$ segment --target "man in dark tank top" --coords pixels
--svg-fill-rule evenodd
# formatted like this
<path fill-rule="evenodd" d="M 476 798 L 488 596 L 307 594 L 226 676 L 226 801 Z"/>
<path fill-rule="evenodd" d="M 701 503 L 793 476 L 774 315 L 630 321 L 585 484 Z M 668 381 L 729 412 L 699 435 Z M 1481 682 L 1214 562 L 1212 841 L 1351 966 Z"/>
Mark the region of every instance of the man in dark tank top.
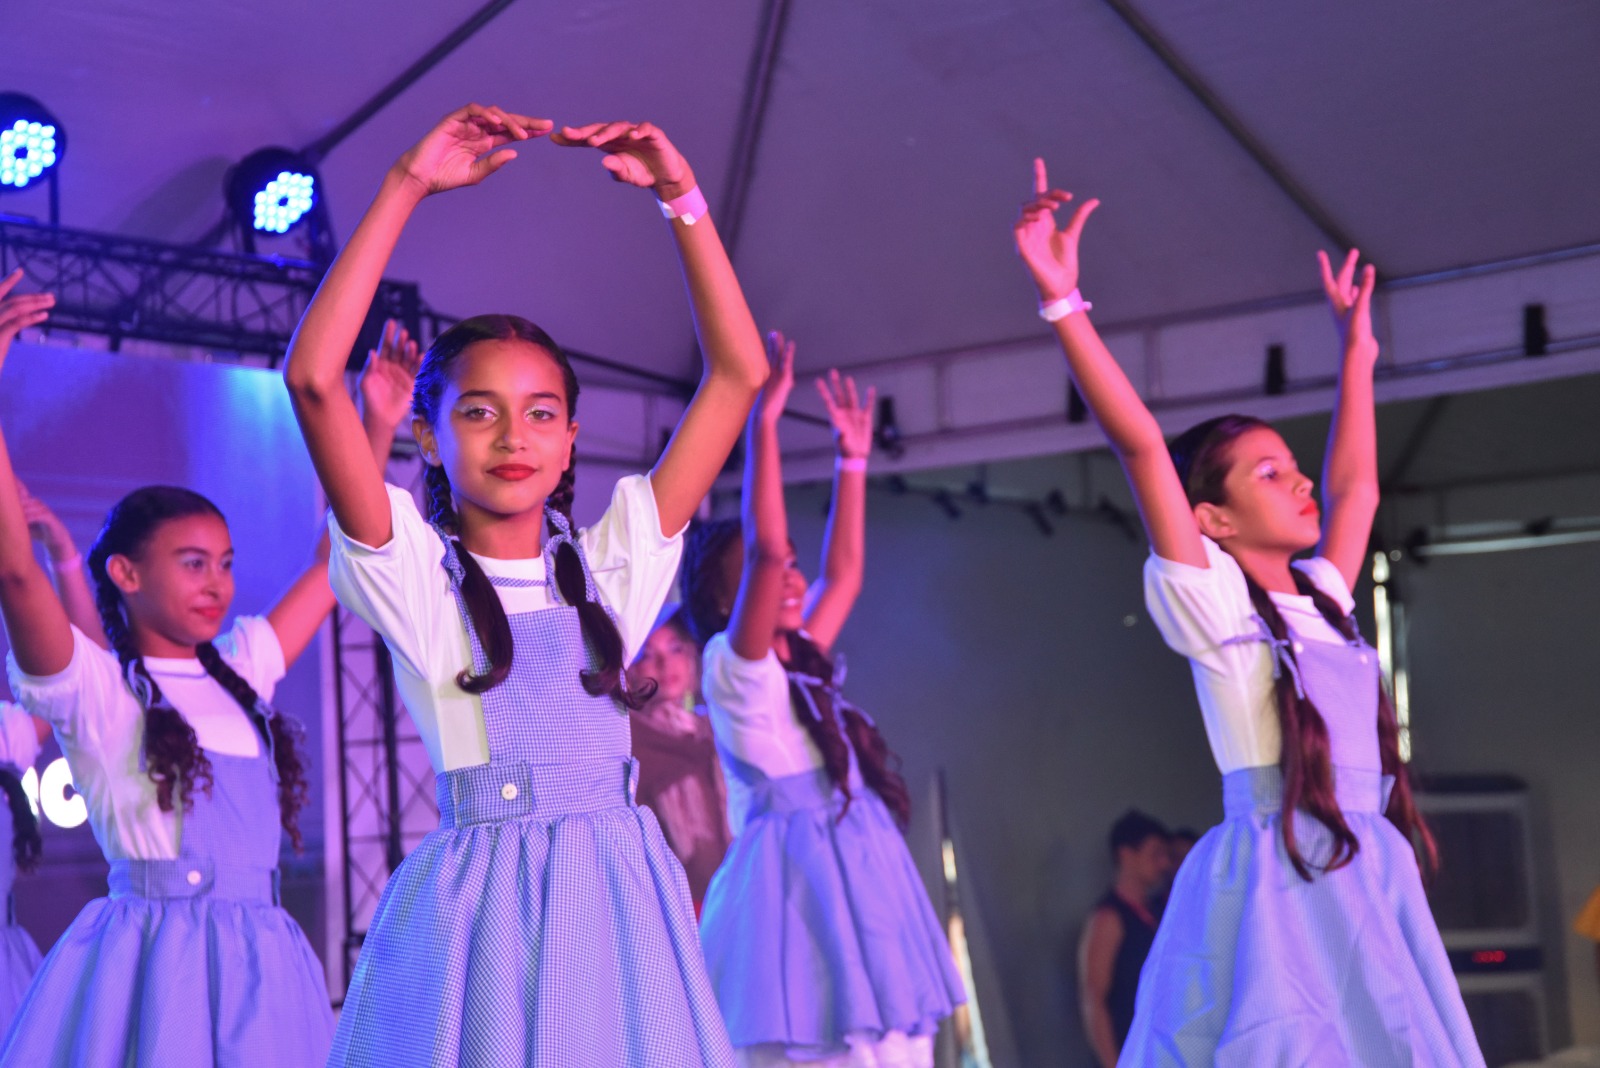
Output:
<path fill-rule="evenodd" d="M 1109 843 L 1115 872 L 1112 886 L 1098 903 L 1085 924 L 1079 946 L 1078 969 L 1080 1004 L 1088 1040 L 1102 1068 L 1113 1068 L 1131 1025 L 1140 972 L 1155 936 L 1158 921 L 1153 902 L 1165 890 L 1173 869 L 1168 832 L 1160 822 L 1138 810 L 1128 810 L 1112 827 Z"/>

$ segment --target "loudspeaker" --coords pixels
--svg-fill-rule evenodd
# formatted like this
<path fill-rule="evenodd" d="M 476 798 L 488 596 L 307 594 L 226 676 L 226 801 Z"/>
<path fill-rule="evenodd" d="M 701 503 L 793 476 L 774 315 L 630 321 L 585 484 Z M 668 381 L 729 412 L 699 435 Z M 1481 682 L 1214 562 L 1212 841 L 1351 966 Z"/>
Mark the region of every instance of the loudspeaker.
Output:
<path fill-rule="evenodd" d="M 1428 898 L 1487 1063 L 1492 1066 L 1542 1058 L 1549 1050 L 1547 977 L 1540 942 L 1540 922 L 1535 885 L 1529 797 L 1525 782 L 1510 776 L 1450 776 L 1424 778 L 1416 801 L 1438 841 L 1442 869 L 1428 889 Z"/>

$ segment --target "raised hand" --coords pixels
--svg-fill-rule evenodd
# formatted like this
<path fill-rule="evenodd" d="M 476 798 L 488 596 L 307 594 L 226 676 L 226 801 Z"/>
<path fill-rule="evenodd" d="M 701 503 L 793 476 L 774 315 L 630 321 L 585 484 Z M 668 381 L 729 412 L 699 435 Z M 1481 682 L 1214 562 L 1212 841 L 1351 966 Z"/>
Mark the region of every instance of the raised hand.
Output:
<path fill-rule="evenodd" d="M 55 295 L 48 293 L 32 293 L 22 294 L 13 292 L 23 277 L 23 270 L 19 268 L 0 281 L 0 364 L 2 364 L 13 340 L 21 330 L 43 323 L 48 318 L 49 310 L 55 303 Z"/>
<path fill-rule="evenodd" d="M 794 385 L 793 365 L 795 345 L 779 331 L 774 330 L 767 335 L 766 344 L 771 370 L 757 402 L 757 410 L 764 420 L 776 420 L 783 412 Z"/>
<path fill-rule="evenodd" d="M 1375 286 L 1375 267 L 1369 263 L 1362 267 L 1359 284 L 1356 280 L 1356 269 L 1359 262 L 1359 250 L 1350 249 L 1336 276 L 1333 272 L 1328 254 L 1320 249 L 1317 254 L 1323 286 L 1346 352 L 1357 352 L 1375 359 L 1379 350 L 1372 328 L 1371 301 Z"/>
<path fill-rule="evenodd" d="M 1063 298 L 1077 288 L 1079 275 L 1079 242 L 1085 222 L 1100 203 L 1096 198 L 1085 201 L 1076 208 L 1064 230 L 1057 230 L 1055 212 L 1073 199 L 1072 193 L 1049 187 L 1044 160 L 1036 158 L 1034 162 L 1034 197 L 1024 204 L 1013 230 L 1017 249 L 1033 276 L 1042 300 L 1048 302 Z"/>
<path fill-rule="evenodd" d="M 476 184 L 516 157 L 517 153 L 510 145 L 549 133 L 554 126 L 550 120 L 508 113 L 499 108 L 471 104 L 448 115 L 397 161 L 394 168 L 412 182 L 425 195 Z"/>
<path fill-rule="evenodd" d="M 696 185 L 693 173 L 686 160 L 659 128 L 650 123 L 612 122 L 563 127 L 552 136 L 553 143 L 567 147 L 591 147 L 604 153 L 602 164 L 615 180 L 644 188 L 654 188 L 661 199 L 670 200 L 687 192 Z"/>
<path fill-rule="evenodd" d="M 864 458 L 869 455 L 873 442 L 873 426 L 876 398 L 875 387 L 868 387 L 864 404 L 860 399 L 854 379 L 850 376 L 841 376 L 837 369 L 832 369 L 826 378 L 817 378 L 816 385 L 833 427 L 836 448 L 840 456 L 849 459 Z"/>
<path fill-rule="evenodd" d="M 45 547 L 52 560 L 59 561 L 70 559 L 77 553 L 74 541 L 59 517 L 42 501 L 32 495 L 19 478 L 17 487 L 30 536 Z"/>
<path fill-rule="evenodd" d="M 420 366 L 421 358 L 418 344 L 397 320 L 391 319 L 385 322 L 379 346 L 369 352 L 358 383 L 365 416 L 392 432 L 411 411 L 416 374 Z"/>

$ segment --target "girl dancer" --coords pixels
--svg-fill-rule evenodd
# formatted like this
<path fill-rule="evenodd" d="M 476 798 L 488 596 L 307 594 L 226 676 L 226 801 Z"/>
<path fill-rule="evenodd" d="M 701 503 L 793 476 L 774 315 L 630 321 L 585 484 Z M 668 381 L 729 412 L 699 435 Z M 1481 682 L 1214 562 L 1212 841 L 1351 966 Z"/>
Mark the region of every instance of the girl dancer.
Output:
<path fill-rule="evenodd" d="M 1222 771 L 1227 819 L 1199 840 L 1180 871 L 1139 985 L 1135 1014 L 1120 1065 L 1481 1065 L 1483 1061 L 1422 889 L 1417 853 L 1432 866 L 1433 842 L 1415 809 L 1376 655 L 1354 627 L 1351 592 L 1362 566 L 1378 498 L 1373 382 L 1377 345 L 1371 330 L 1372 266 L 1356 280 L 1357 253 L 1352 250 L 1336 277 L 1321 254 L 1322 279 L 1343 339 L 1343 364 L 1324 473 L 1325 517 L 1321 524 L 1311 485 L 1279 435 L 1260 420 L 1231 415 L 1201 423 L 1166 447 L 1157 424 L 1097 334 L 1078 293 L 1079 239 L 1096 200 L 1079 205 L 1063 232 L 1053 216 L 1072 196 L 1048 186 L 1043 161 L 1035 161 L 1035 192 L 1015 226 L 1016 244 L 1039 289 L 1042 316 L 1054 322 L 1074 379 L 1126 470 L 1154 551 L 1146 567 L 1146 603 L 1170 647 L 1190 659 L 1214 757 Z M 1316 556 L 1294 563 L 1295 555 L 1316 546 Z"/>
<path fill-rule="evenodd" d="M 52 950 L 32 984 L 0 1052 L 5 1066 L 248 1065 L 305 1066 L 324 1058 L 333 1026 L 321 967 L 298 925 L 278 904 L 277 860 L 283 831 L 298 846 L 297 814 L 305 802 L 306 776 L 295 729 L 265 702 L 288 666 L 302 652 L 333 605 L 324 559 L 308 569 L 266 617 L 240 617 L 219 636 L 234 591 L 228 527 L 214 504 L 189 490 L 155 485 L 134 491 L 112 508 L 87 560 L 109 652 L 72 625 L 28 546 L 28 524 L 4 442 L 0 439 L 0 604 L 12 646 L 8 665 L 12 689 L 24 707 L 52 723 L 68 759 L 97 839 L 111 864 L 109 897 L 90 902 Z M 368 407 L 370 448 L 386 455 L 395 423 Z M 19 297 L 41 322 L 51 297 Z M 0 358 L 11 338 L 0 332 Z"/>
<path fill-rule="evenodd" d="M 682 607 L 668 605 L 655 629 L 649 635 L 629 676 L 631 686 L 656 685 L 649 702 L 631 715 L 632 751 L 640 767 L 637 802 L 654 810 L 668 842 L 684 866 L 696 912 L 702 907 L 708 883 L 725 855 L 731 837 L 726 821 L 726 792 L 710 724 L 700 705 L 700 654 Z"/>
<path fill-rule="evenodd" d="M 930 1067 L 936 1025 L 965 999 L 951 953 L 901 834 L 910 817 L 910 798 L 886 743 L 871 719 L 842 697 L 843 667 L 828 656 L 862 586 L 867 459 L 872 440 L 873 391 L 861 403 L 853 381 L 834 372 L 818 385 L 835 432 L 838 457 L 822 578 L 808 593 L 787 532 L 777 427 L 793 383 L 793 345 L 775 333 L 769 341 L 774 371 L 749 422 L 741 518 L 699 527 L 686 554 L 685 593 L 696 630 L 706 637 L 702 685 L 727 775 L 737 836 L 708 890 L 702 929 L 707 961 L 731 1034 L 745 1066 L 821 1065 L 825 1068 Z"/>
<path fill-rule="evenodd" d="M 699 389 L 653 472 L 621 480 L 600 523 L 579 534 L 571 526 L 578 383 L 560 346 L 530 322 L 501 314 L 468 319 L 440 335 L 426 355 L 416 384 L 414 428 L 427 468 L 428 519 L 353 446 L 360 432 L 353 408 L 338 386 L 343 362 L 405 221 L 426 195 L 475 184 L 516 156 L 508 146 L 551 131 L 550 122 L 472 105 L 449 115 L 393 166 L 299 327 L 286 372 L 296 409 L 335 515 L 334 581 L 339 598 L 382 635 L 394 658 L 397 683 L 437 770 L 441 829 L 422 841 L 392 877 L 373 920 L 344 1005 L 330 1063 L 384 1065 L 729 1066 L 732 1054 L 704 972 L 686 880 L 649 810 L 634 807 L 627 713 L 649 695 L 627 687 L 623 668 L 654 620 L 674 577 L 684 528 L 730 451 L 764 374 L 759 337 L 687 162 L 650 124 L 612 123 L 562 129 L 557 144 L 598 149 L 616 180 L 656 191 L 670 218 L 707 367 Z"/>
<path fill-rule="evenodd" d="M 4 791 L 10 818 L 9 824 L 0 819 L 0 890 L 4 895 L 5 920 L 0 929 L 0 1035 L 9 1026 L 41 962 L 41 954 L 30 934 L 17 922 L 12 887 L 18 873 L 32 871 L 41 859 L 42 845 L 39 823 L 22 783 L 23 774 L 36 763 L 41 748 L 51 732 L 49 724 L 12 701 L 0 701 L 0 790 Z M 57 582 L 57 590 L 68 618 L 103 649 L 105 641 L 79 554 L 69 532 L 50 508 L 17 484 L 30 534 L 44 546 Z"/>

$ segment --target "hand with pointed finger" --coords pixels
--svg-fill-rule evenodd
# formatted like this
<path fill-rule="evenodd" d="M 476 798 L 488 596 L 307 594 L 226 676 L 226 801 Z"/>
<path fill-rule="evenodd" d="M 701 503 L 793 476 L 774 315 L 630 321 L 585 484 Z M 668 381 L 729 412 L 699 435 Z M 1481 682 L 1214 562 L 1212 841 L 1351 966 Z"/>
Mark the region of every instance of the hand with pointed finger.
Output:
<path fill-rule="evenodd" d="M 842 376 L 837 369 L 832 369 L 826 378 L 816 379 L 816 387 L 823 401 L 833 428 L 836 448 L 839 456 L 846 459 L 864 459 L 870 454 L 873 443 L 873 427 L 876 399 L 876 387 L 869 387 L 864 402 L 860 399 L 854 379 L 849 375 Z"/>
<path fill-rule="evenodd" d="M 1378 345 L 1373 332 L 1371 305 L 1375 284 L 1375 269 L 1371 262 L 1362 267 L 1358 283 L 1355 271 L 1359 263 L 1359 251 L 1351 248 L 1337 274 L 1333 272 L 1327 252 L 1319 250 L 1318 259 L 1323 286 L 1346 352 L 1360 354 L 1375 360 L 1378 354 Z"/>
<path fill-rule="evenodd" d="M 397 320 L 391 319 L 385 322 L 379 346 L 370 350 L 359 380 L 359 389 L 365 414 L 387 430 L 394 431 L 412 410 L 415 379 L 421 360 L 419 345 Z"/>
<path fill-rule="evenodd" d="M 782 415 L 794 384 L 794 343 L 777 330 L 767 334 L 766 345 L 771 367 L 768 378 L 758 400 L 756 409 L 764 421 L 775 421 Z"/>
<path fill-rule="evenodd" d="M 554 126 L 550 120 L 509 113 L 499 108 L 471 104 L 448 115 L 395 163 L 394 171 L 409 181 L 422 196 L 476 184 L 516 157 L 515 143 L 548 134 Z"/>
<path fill-rule="evenodd" d="M 55 303 L 55 295 L 48 293 L 16 293 L 15 289 L 23 277 L 23 270 L 19 268 L 0 281 L 0 365 L 2 365 L 12 342 L 21 330 L 42 324 L 48 318 L 49 310 Z"/>
<path fill-rule="evenodd" d="M 650 123 L 611 122 L 562 127 L 551 138 L 555 144 L 567 147 L 591 147 L 605 153 L 601 163 L 616 181 L 655 190 L 661 200 L 671 200 L 691 190 L 696 184 L 692 170 L 682 155 L 659 128 Z"/>
<path fill-rule="evenodd" d="M 1034 162 L 1034 197 L 1024 204 L 1013 231 L 1017 249 L 1032 274 L 1043 302 L 1051 302 L 1065 297 L 1079 286 L 1079 243 L 1085 222 L 1100 203 L 1096 198 L 1085 201 L 1075 209 L 1065 229 L 1057 229 L 1055 212 L 1073 199 L 1072 193 L 1049 187 L 1044 160 L 1036 158 Z"/>

